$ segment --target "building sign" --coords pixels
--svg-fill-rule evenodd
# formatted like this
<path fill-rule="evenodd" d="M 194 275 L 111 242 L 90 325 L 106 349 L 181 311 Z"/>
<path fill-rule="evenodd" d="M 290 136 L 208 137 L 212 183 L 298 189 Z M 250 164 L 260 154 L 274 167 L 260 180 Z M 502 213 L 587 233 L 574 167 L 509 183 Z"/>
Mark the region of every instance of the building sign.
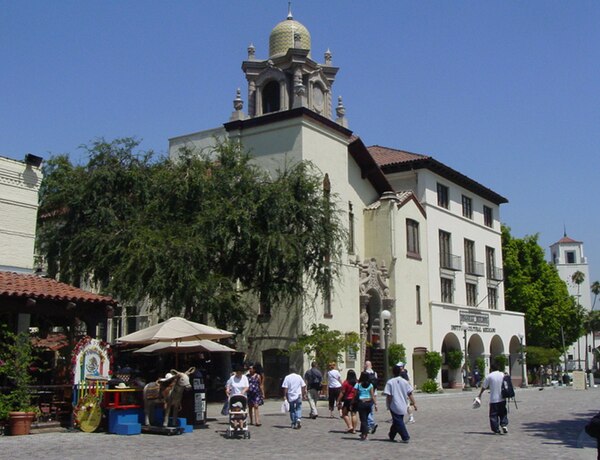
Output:
<path fill-rule="evenodd" d="M 461 325 L 464 321 L 470 326 L 489 327 L 489 314 L 481 312 L 459 311 L 459 322 Z"/>

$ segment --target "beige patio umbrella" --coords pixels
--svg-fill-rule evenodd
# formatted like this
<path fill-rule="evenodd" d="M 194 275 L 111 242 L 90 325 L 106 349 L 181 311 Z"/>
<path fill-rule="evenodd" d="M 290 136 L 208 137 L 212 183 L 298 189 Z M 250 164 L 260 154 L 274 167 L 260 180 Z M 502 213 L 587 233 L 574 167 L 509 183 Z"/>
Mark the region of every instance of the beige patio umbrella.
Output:
<path fill-rule="evenodd" d="M 130 334 L 118 338 L 116 342 L 127 343 L 134 343 L 147 344 L 159 342 L 178 342 L 198 340 L 206 340 L 219 339 L 231 337 L 234 333 L 203 324 L 190 321 L 180 317 L 172 317 L 165 321 Z"/>
<path fill-rule="evenodd" d="M 192 341 L 186 341 L 178 343 L 174 342 L 158 342 L 146 346 L 133 352 L 134 353 L 155 353 L 153 352 L 166 353 L 173 352 L 177 353 L 200 352 L 235 352 L 236 350 L 219 343 L 209 340 L 196 340 Z"/>
<path fill-rule="evenodd" d="M 203 324 L 190 321 L 180 317 L 172 317 L 165 321 L 130 334 L 118 338 L 116 342 L 123 343 L 152 344 L 158 342 L 174 342 L 176 349 L 182 342 L 200 340 L 220 339 L 231 337 L 234 333 Z M 178 353 L 176 353 L 176 365 L 178 365 Z"/>

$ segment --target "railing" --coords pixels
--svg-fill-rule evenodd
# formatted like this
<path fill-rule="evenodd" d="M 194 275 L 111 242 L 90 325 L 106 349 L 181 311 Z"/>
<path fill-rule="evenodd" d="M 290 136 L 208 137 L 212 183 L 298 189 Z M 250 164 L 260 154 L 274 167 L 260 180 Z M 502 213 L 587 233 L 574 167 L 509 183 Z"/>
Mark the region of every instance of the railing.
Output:
<path fill-rule="evenodd" d="M 487 277 L 492 280 L 501 281 L 503 280 L 503 269 L 499 267 L 488 267 L 487 273 Z"/>
<path fill-rule="evenodd" d="M 455 271 L 461 271 L 461 256 L 454 255 L 449 253 L 440 253 L 440 267 L 443 268 Z"/>
<path fill-rule="evenodd" d="M 484 265 L 482 262 L 470 261 L 465 260 L 465 273 L 471 275 L 477 276 L 479 277 L 483 277 L 485 273 L 484 269 Z"/>

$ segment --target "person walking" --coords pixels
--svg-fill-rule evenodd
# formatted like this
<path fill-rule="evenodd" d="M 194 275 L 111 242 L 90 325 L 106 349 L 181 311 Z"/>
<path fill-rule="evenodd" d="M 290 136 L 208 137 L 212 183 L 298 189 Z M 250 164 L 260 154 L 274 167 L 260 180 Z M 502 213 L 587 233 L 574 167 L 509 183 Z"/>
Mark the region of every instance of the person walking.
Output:
<path fill-rule="evenodd" d="M 297 374 L 294 368 L 290 367 L 289 374 L 284 379 L 282 386 L 284 394 L 284 400 L 287 400 L 289 404 L 289 409 L 292 429 L 301 429 L 302 407 L 302 399 L 306 397 L 306 385 L 301 376 Z"/>
<path fill-rule="evenodd" d="M 504 378 L 504 373 L 499 371 L 497 363 L 492 363 L 490 367 L 492 372 L 485 378 L 481 387 L 478 397 L 480 399 L 483 393 L 488 388 L 490 392 L 489 411 L 489 417 L 491 430 L 497 434 L 508 434 L 508 426 L 507 407 L 506 400 L 502 395 L 502 389 Z"/>
<path fill-rule="evenodd" d="M 247 377 L 249 382 L 249 385 L 247 393 L 249 413 L 250 417 L 250 425 L 254 424 L 256 426 L 261 426 L 259 415 L 259 406 L 264 404 L 263 388 L 261 375 L 257 371 L 257 365 L 253 365 L 249 367 L 249 372 Z"/>
<path fill-rule="evenodd" d="M 355 434 L 357 426 L 357 419 L 356 414 L 357 408 L 354 403 L 354 399 L 356 392 L 355 386 L 357 383 L 357 378 L 354 370 L 348 370 L 346 379 L 343 383 L 338 399 L 338 409 L 342 409 L 342 417 L 347 427 L 347 433 Z"/>
<path fill-rule="evenodd" d="M 413 388 L 408 381 L 401 376 L 402 367 L 397 364 L 393 369 L 393 373 L 394 377 L 387 381 L 383 393 L 386 397 L 386 405 L 392 416 L 392 424 L 388 436 L 389 440 L 393 442 L 397 434 L 400 435 L 402 442 L 407 443 L 411 439 L 403 419 L 406 414 L 410 403 L 416 412 L 417 406 L 413 394 Z"/>
<path fill-rule="evenodd" d="M 330 419 L 334 417 L 333 412 L 337 402 L 342 385 L 342 377 L 340 373 L 336 368 L 336 362 L 330 362 L 328 366 L 327 378 L 328 382 L 328 399 L 330 415 Z"/>
<path fill-rule="evenodd" d="M 321 389 L 322 381 L 322 374 L 320 370 L 319 370 L 315 361 L 311 362 L 311 368 L 307 370 L 304 376 L 304 379 L 307 386 L 308 400 L 310 408 L 310 415 L 311 419 L 315 419 L 318 417 L 317 402 L 319 398 L 319 393 Z"/>
<path fill-rule="evenodd" d="M 405 367 L 405 366 L 404 362 L 398 362 L 397 364 L 400 368 L 400 377 L 401 377 L 409 383 L 410 383 L 410 380 L 408 372 Z M 407 409 L 407 413 L 409 416 L 408 423 L 415 423 L 414 415 L 413 410 L 411 405 L 408 405 Z"/>
<path fill-rule="evenodd" d="M 378 377 L 377 372 L 372 369 L 372 365 L 371 361 L 366 360 L 363 370 L 365 372 L 368 374 L 370 383 L 373 385 L 374 390 L 374 394 L 377 395 Z M 376 432 L 378 425 L 375 421 L 374 409 L 372 405 L 371 411 L 368 416 L 368 422 L 369 430 L 370 434 L 374 434 Z"/>
<path fill-rule="evenodd" d="M 360 376 L 359 381 L 355 386 L 355 389 L 358 393 L 358 412 L 361 423 L 360 428 L 361 433 L 360 438 L 363 441 L 367 440 L 369 432 L 368 421 L 368 416 L 374 406 L 377 411 L 377 403 L 373 385 L 370 381 L 370 377 L 368 373 L 363 371 Z"/>

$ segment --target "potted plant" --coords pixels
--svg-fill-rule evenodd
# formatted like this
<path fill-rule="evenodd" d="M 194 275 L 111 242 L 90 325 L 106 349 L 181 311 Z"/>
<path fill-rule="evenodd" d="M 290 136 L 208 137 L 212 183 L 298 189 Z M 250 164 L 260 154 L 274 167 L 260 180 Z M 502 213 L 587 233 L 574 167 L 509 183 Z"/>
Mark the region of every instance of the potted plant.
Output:
<path fill-rule="evenodd" d="M 449 367 L 453 372 L 453 378 L 450 379 L 450 388 L 456 388 L 461 386 L 461 383 L 456 381 L 456 376 L 458 372 L 457 370 L 460 369 L 463 359 L 463 352 L 460 350 L 451 350 L 446 353 L 446 361 Z"/>
<path fill-rule="evenodd" d="M 4 376 L 6 385 L 9 389 L 8 393 L 0 395 L 0 411 L 7 412 L 11 435 L 29 434 L 30 430 L 37 408 L 33 407 L 31 389 L 32 377 L 30 373 L 30 367 L 33 361 L 33 348 L 29 336 L 24 333 L 16 335 L 4 329 L 2 333 L 2 348 L 0 352 L 0 375 Z"/>

